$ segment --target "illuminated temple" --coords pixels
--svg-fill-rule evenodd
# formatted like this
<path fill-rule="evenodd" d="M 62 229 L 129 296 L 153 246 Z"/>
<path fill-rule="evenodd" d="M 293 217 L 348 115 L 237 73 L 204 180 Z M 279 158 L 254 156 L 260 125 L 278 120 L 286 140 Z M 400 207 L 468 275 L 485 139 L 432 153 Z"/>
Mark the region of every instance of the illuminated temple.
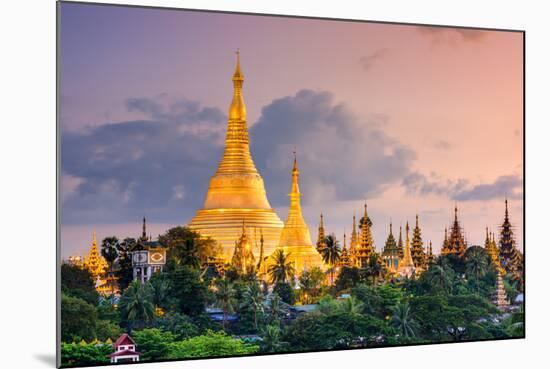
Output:
<path fill-rule="evenodd" d="M 265 255 L 270 255 L 278 245 L 283 223 L 268 201 L 263 180 L 256 168 L 250 153 L 245 104 L 243 99 L 242 90 L 244 78 L 240 68 L 239 55 L 237 51 L 237 65 L 232 79 L 234 88 L 232 101 L 230 106 L 224 154 L 216 172 L 210 181 L 203 208 L 198 211 L 188 226 L 205 237 L 210 237 L 221 243 L 224 260 L 229 261 L 233 254 L 235 242 L 242 234 L 243 222 L 250 228 L 260 229 L 264 238 Z"/>

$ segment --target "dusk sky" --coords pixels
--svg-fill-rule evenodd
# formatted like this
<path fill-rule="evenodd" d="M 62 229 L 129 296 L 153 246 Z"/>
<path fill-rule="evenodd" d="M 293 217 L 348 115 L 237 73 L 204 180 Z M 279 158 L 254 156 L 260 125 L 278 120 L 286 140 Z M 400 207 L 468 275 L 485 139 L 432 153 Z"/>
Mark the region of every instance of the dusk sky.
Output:
<path fill-rule="evenodd" d="M 368 203 L 377 250 L 383 248 L 391 218 L 395 230 L 419 214 L 424 241 L 431 241 L 438 253 L 446 226 L 450 224 L 456 202 L 469 244 L 483 244 L 486 226 L 496 232 L 503 219 L 505 195 L 509 200 L 511 217 L 519 247 L 523 249 L 523 33 L 273 17 L 61 3 L 61 114 L 61 255 L 86 254 L 94 229 L 99 240 L 110 235 L 139 237 L 141 218 L 146 215 L 153 238 L 173 226 L 186 224 L 202 205 L 209 181 L 221 157 L 229 104 L 232 96 L 231 78 L 235 65 L 235 50 L 240 49 L 252 155 L 265 183 L 268 198 L 282 220 L 286 219 L 293 147 L 297 148 L 303 211 L 315 241 L 320 211 L 324 213 L 326 230 L 341 239 L 344 232 L 350 233 L 353 213 L 361 216 L 364 200 Z"/>

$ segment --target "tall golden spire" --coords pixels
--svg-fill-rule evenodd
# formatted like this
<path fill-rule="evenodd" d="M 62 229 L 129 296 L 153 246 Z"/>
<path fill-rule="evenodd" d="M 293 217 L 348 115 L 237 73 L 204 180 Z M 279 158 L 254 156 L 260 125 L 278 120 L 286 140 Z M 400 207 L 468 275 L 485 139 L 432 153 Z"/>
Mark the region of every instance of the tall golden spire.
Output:
<path fill-rule="evenodd" d="M 410 245 L 409 232 L 409 225 L 407 220 L 405 231 L 406 229 L 405 236 L 405 244 L 403 252 L 403 258 L 399 262 L 398 271 L 402 276 L 406 276 L 410 277 L 413 273 L 415 269 L 414 263 L 412 258 Z"/>
<path fill-rule="evenodd" d="M 303 218 L 300 199 L 301 195 L 299 188 L 299 173 L 295 151 L 294 154 L 294 161 L 292 171 L 292 177 L 291 190 L 289 194 L 290 200 L 290 204 L 287 218 L 282 231 L 279 243 L 279 248 L 283 249 L 285 254 L 289 254 L 294 263 L 296 271 L 300 274 L 305 269 L 315 266 L 322 267 L 322 261 L 320 255 L 313 246 L 308 226 Z"/>
<path fill-rule="evenodd" d="M 211 178 L 203 207 L 189 223 L 189 227 L 205 237 L 209 236 L 221 244 L 225 260 L 229 262 L 234 242 L 241 237 L 241 221 L 246 220 L 247 226 L 263 229 L 265 240 L 265 253 L 269 254 L 277 247 L 283 223 L 271 206 L 267 198 L 263 180 L 254 163 L 250 152 L 248 132 L 246 118 L 246 108 L 242 92 L 244 77 L 241 69 L 240 54 L 238 50 L 235 71 L 232 78 L 233 88 L 233 97 L 230 105 L 224 153 L 216 172 Z"/>

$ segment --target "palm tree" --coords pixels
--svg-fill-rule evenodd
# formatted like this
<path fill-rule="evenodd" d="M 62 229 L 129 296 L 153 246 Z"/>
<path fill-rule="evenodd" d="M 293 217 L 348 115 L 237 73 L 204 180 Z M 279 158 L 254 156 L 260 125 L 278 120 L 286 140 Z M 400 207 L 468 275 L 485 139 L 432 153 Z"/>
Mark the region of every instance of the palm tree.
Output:
<path fill-rule="evenodd" d="M 114 237 L 108 237 L 103 240 L 101 246 L 101 254 L 107 262 L 109 270 L 108 271 L 108 280 L 111 285 L 111 293 L 115 292 L 114 291 L 114 284 L 112 280 L 113 276 L 113 269 L 114 263 L 118 256 L 119 241 L 118 238 L 113 236 Z"/>
<path fill-rule="evenodd" d="M 340 259 L 341 250 L 340 249 L 339 243 L 336 238 L 334 234 L 331 234 L 325 237 L 325 246 L 322 250 L 322 258 L 325 263 L 329 265 L 329 271 L 331 278 L 331 284 L 335 283 L 334 282 L 334 275 L 335 267 L 337 263 Z"/>
<path fill-rule="evenodd" d="M 217 305 L 223 310 L 223 319 L 222 324 L 225 330 L 228 314 L 234 313 L 237 300 L 235 294 L 235 290 L 232 283 L 228 278 L 224 277 L 216 281 L 215 288 L 215 296 Z"/>
<path fill-rule="evenodd" d="M 150 284 L 141 284 L 138 280 L 134 280 L 129 286 L 120 299 L 120 308 L 128 322 L 128 329 L 130 333 L 134 326 L 143 327 L 154 318 L 155 308 L 153 302 L 153 293 Z"/>
<path fill-rule="evenodd" d="M 351 315 L 358 315 L 362 312 L 364 304 L 356 298 L 352 296 L 349 297 L 342 301 L 340 301 L 339 308 L 341 312 L 347 313 Z"/>
<path fill-rule="evenodd" d="M 477 290 L 479 293 L 479 280 L 482 276 L 486 274 L 489 264 L 488 260 L 488 256 L 485 250 L 481 247 L 473 246 L 467 250 L 466 255 L 466 272 L 468 276 L 472 276 L 475 281 Z"/>
<path fill-rule="evenodd" d="M 248 285 L 243 295 L 243 302 L 241 307 L 251 307 L 253 311 L 254 317 L 254 324 L 256 329 L 258 329 L 258 312 L 263 314 L 264 310 L 264 295 L 262 290 L 258 282 L 254 281 Z"/>
<path fill-rule="evenodd" d="M 427 272 L 427 277 L 426 275 L 427 280 L 431 286 L 435 287 L 439 287 L 440 290 L 447 292 L 449 292 L 451 285 L 451 280 L 444 266 L 438 264 L 434 264 Z"/>
<path fill-rule="evenodd" d="M 281 328 L 277 325 L 268 325 L 262 330 L 261 335 L 262 333 L 261 351 L 270 353 L 275 352 L 280 352 L 283 347 L 285 346 L 285 342 L 281 342 Z"/>
<path fill-rule="evenodd" d="M 166 306 L 170 288 L 170 284 L 168 280 L 161 274 L 157 273 L 147 282 L 152 286 L 153 302 L 156 308 L 162 308 Z"/>
<path fill-rule="evenodd" d="M 383 264 L 382 263 L 378 254 L 374 253 L 373 253 L 369 258 L 366 268 L 366 274 L 372 278 L 372 281 L 373 285 L 376 285 L 376 282 L 379 277 L 383 274 L 385 269 Z"/>
<path fill-rule="evenodd" d="M 282 283 L 286 283 L 287 280 L 291 280 L 293 277 L 295 272 L 294 267 L 289 259 L 290 253 L 286 254 L 283 249 L 277 249 L 272 256 L 273 264 L 268 268 L 268 272 L 271 278 L 272 284 Z"/>
<path fill-rule="evenodd" d="M 402 335 L 406 337 L 415 337 L 418 326 L 416 322 L 412 317 L 411 310 L 410 306 L 408 302 L 401 302 L 391 309 L 393 313 L 391 323 L 400 333 Z"/>
<path fill-rule="evenodd" d="M 286 315 L 288 311 L 286 304 L 282 301 L 281 297 L 276 293 L 271 293 L 269 300 L 269 304 L 267 305 L 267 309 L 269 316 L 270 323 L 279 322 L 280 318 Z"/>

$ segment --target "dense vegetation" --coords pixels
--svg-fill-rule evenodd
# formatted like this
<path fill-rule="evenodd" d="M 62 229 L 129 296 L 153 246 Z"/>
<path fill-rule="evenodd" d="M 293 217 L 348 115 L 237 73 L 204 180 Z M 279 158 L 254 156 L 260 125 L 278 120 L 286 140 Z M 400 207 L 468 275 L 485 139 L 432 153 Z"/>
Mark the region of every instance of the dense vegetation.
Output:
<path fill-rule="evenodd" d="M 470 252 L 470 257 L 460 258 L 452 256 L 439 257 L 417 278 L 398 279 L 389 275 L 375 257 L 365 269 L 342 267 L 337 274 L 333 266 L 327 274 L 316 267 L 296 278 L 287 254 L 277 253 L 269 270 L 269 283 L 258 280 L 255 273 L 242 274 L 228 266 L 223 274 L 207 262 L 217 252 L 211 240 L 200 239 L 199 235 L 183 227 L 176 227 L 160 237 L 161 243 L 167 247 L 169 257 L 164 273 L 155 275 L 147 284 L 127 280 L 131 266 L 127 261 L 127 245 L 137 242 L 128 238 L 114 248 L 112 237 L 102 244 L 109 256 L 110 271 L 123 280 L 124 288 L 119 300 L 111 296 L 101 297 L 95 292 L 92 279 L 87 271 L 77 266 L 62 265 L 62 358 L 64 366 L 106 363 L 112 349 L 109 344 L 123 332 L 129 332 L 135 340 L 144 360 L 173 359 L 356 347 L 368 347 L 431 342 L 442 342 L 502 338 L 523 336 L 523 309 L 507 316 L 500 313 L 490 302 L 495 286 L 496 273 L 482 247 Z M 505 277 L 505 286 L 509 297 L 514 298 L 520 289 L 515 280 Z M 311 311 L 298 313 L 292 308 L 293 304 L 317 304 Z M 222 317 L 219 322 L 210 319 L 205 308 L 218 308 Z M 337 256 L 326 256 L 332 266 L 337 263 Z"/>

